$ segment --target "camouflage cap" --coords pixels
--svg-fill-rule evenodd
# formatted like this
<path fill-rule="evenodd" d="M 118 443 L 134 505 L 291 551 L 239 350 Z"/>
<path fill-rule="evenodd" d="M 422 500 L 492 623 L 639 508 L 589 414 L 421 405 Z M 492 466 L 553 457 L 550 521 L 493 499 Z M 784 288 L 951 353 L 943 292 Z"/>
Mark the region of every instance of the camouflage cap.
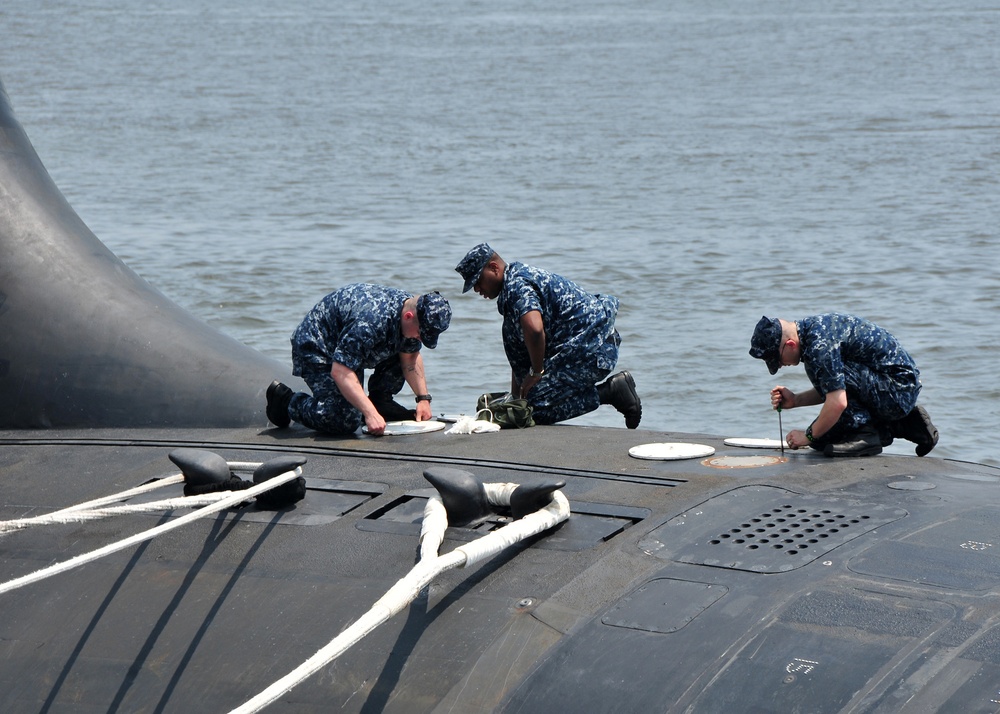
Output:
<path fill-rule="evenodd" d="M 483 270 L 495 252 L 487 243 L 481 243 L 469 251 L 459 264 L 455 267 L 456 272 L 460 273 L 465 280 L 462 293 L 468 292 L 478 280 Z"/>
<path fill-rule="evenodd" d="M 420 340 L 426 348 L 433 349 L 437 345 L 439 334 L 449 327 L 452 314 L 452 310 L 448 301 L 436 291 L 419 296 L 417 303 L 417 312 Z"/>
<path fill-rule="evenodd" d="M 775 318 L 770 318 L 763 316 L 757 324 L 752 335 L 749 353 L 752 357 L 764 360 L 771 374 L 775 374 L 781 366 L 780 359 L 780 348 L 782 332 L 780 321 Z"/>

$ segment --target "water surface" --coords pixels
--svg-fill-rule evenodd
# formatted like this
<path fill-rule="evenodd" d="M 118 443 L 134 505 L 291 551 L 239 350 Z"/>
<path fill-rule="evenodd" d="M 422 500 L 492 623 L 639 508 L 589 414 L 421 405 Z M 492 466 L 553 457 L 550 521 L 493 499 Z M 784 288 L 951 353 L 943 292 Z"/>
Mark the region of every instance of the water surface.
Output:
<path fill-rule="evenodd" d="M 218 1 L 6 0 L 0 10 L 0 73 L 20 121 L 52 176 L 86 223 L 111 249 L 162 292 L 212 325 L 287 363 L 288 337 L 305 311 L 329 290 L 351 281 L 372 281 L 448 295 L 456 314 L 451 328 L 424 358 L 438 411 L 471 410 L 480 391 L 503 389 L 508 381 L 495 306 L 461 290 L 454 266 L 471 245 L 488 240 L 502 255 L 560 272 L 592 290 L 620 296 L 621 367 L 633 370 L 643 399 L 645 429 L 775 438 L 779 428 L 767 392 L 776 383 L 806 389 L 802 368 L 785 369 L 775 378 L 746 354 L 750 332 L 762 313 L 789 318 L 836 310 L 864 315 L 893 331 L 923 370 L 924 403 L 943 434 L 935 455 L 1000 464 L 993 432 L 1000 419 L 998 365 L 1000 170 L 1000 6 L 972 2 L 742 1 L 695 2 L 518 0 L 431 2 Z M 577 423 L 622 426 L 621 416 L 606 406 Z M 785 430 L 810 423 L 815 409 L 784 413 Z"/>

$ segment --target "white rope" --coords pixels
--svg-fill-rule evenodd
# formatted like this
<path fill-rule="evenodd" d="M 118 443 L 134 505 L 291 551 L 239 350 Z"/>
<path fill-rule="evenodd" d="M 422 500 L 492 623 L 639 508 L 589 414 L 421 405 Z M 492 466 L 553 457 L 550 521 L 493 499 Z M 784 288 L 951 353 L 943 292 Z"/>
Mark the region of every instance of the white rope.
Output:
<path fill-rule="evenodd" d="M 204 506 L 226 497 L 232 492 L 228 491 L 189 496 L 185 496 L 142 503 L 81 510 L 71 510 L 67 509 L 60 515 L 50 514 L 40 523 L 49 524 L 61 524 L 78 523 L 113 516 L 174 510 L 180 508 Z"/>
<path fill-rule="evenodd" d="M 200 496 L 186 496 L 174 503 L 169 500 L 151 502 L 147 504 L 108 509 L 100 508 L 108 504 L 126 500 L 137 495 L 141 495 L 163 487 L 184 483 L 184 474 L 176 474 L 114 494 L 78 504 L 48 514 L 32 517 L 0 521 L 0 535 L 38 525 L 63 524 L 79 522 L 121 514 L 140 512 L 154 512 L 160 510 L 171 510 L 178 507 L 205 505 L 225 496 L 225 493 L 207 494 Z M 229 469 L 235 472 L 254 472 L 261 462 L 227 462 Z"/>
<path fill-rule="evenodd" d="M 227 494 L 221 499 L 212 504 L 168 522 L 87 553 L 75 557 L 13 580 L 0 584 L 0 594 L 8 592 L 80 566 L 155 537 L 199 519 L 252 499 L 258 495 L 290 481 L 301 475 L 301 468 L 286 472 L 248 489 Z"/>
<path fill-rule="evenodd" d="M 72 521 L 63 520 L 67 514 L 93 510 L 111 503 L 122 501 L 134 496 L 144 494 L 163 487 L 183 483 L 184 479 L 183 474 L 177 474 L 117 493 L 71 506 L 48 514 L 32 517 L 0 521 L 0 535 L 10 532 L 24 529 L 34 525 L 44 525 L 52 523 L 64 523 Z"/>
<path fill-rule="evenodd" d="M 297 668 L 239 707 L 230 714 L 254 714 L 273 702 L 333 660 L 411 603 L 434 578 L 450 569 L 471 565 L 500 552 L 509 545 L 547 530 L 570 517 L 569 503 L 561 491 L 555 491 L 549 504 L 543 508 L 442 556 L 437 555 L 448 524 L 445 509 L 437 495 L 430 497 L 425 507 L 420 537 L 420 561 L 363 615 L 354 623 Z M 519 484 L 484 484 L 488 501 L 494 505 L 509 505 L 510 495 Z"/>

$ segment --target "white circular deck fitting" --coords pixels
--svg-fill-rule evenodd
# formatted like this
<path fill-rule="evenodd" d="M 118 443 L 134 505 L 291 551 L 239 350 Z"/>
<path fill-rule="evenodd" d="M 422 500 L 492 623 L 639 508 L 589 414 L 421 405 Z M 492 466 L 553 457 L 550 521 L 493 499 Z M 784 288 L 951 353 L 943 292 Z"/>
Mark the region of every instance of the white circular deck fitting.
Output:
<path fill-rule="evenodd" d="M 715 454 L 715 448 L 707 445 L 688 443 L 650 443 L 635 446 L 629 449 L 629 455 L 635 458 L 650 460 L 676 460 L 701 458 Z"/>
<path fill-rule="evenodd" d="M 383 436 L 422 434 L 439 431 L 445 429 L 445 423 L 441 421 L 430 420 L 424 421 L 402 420 L 404 421 L 397 421 L 387 422 Z M 362 432 L 368 435 L 368 430 L 367 426 L 362 426 Z"/>

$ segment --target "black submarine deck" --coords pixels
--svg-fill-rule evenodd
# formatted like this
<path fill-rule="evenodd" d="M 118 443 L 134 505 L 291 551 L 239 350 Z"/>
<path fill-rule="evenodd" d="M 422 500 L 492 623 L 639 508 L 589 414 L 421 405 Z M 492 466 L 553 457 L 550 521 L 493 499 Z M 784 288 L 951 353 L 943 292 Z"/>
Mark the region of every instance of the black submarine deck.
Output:
<path fill-rule="evenodd" d="M 215 514 L 134 547 L 0 596 L 0 707 L 5 712 L 225 712 L 236 708 L 303 662 L 360 616 L 415 564 L 422 507 L 431 490 L 422 472 L 437 465 L 466 470 L 483 481 L 563 480 L 573 513 L 568 523 L 477 566 L 445 572 L 404 611 L 266 709 L 299 712 L 994 712 L 1000 710 L 1000 470 L 972 463 L 904 456 L 831 459 L 810 451 L 753 450 L 728 446 L 717 436 L 562 425 L 488 434 L 329 438 L 299 428 L 0 431 L 3 520 L 42 514 L 177 473 L 167 454 L 179 447 L 206 449 L 233 461 L 262 462 L 285 454 L 306 457 L 307 496 L 292 508 L 271 512 L 252 505 Z M 190 512 L 180 509 L 72 524 L 48 525 L 0 535 L 4 583 Z M 671 461 L 632 459 L 629 447 L 656 442 L 692 442 L 715 447 L 712 457 Z M 475 528 L 449 528 L 442 553 L 503 524 L 502 517 Z"/>

